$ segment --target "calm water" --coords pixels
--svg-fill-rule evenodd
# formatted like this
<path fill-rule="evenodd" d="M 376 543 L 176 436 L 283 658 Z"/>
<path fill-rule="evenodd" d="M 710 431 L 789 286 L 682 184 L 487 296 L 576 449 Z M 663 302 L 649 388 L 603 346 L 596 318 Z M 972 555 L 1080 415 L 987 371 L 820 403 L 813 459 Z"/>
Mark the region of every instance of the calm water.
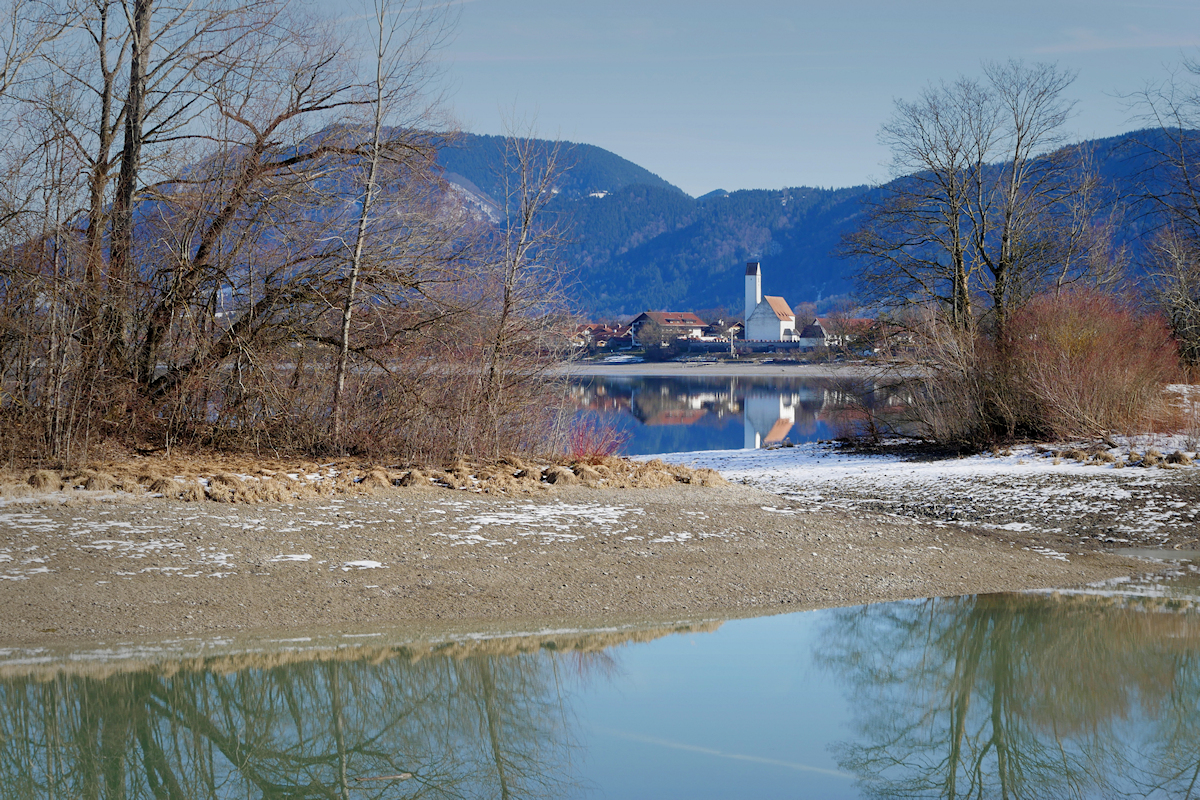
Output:
<path fill-rule="evenodd" d="M 485 642 L 394 645 L 161 663 L 119 671 L 72 661 L 59 670 L 0 665 L 0 796 L 7 798 L 527 798 L 1190 797 L 1200 785 L 1200 614 L 1188 600 L 995 595 L 885 604 L 629 633 L 560 634 Z"/>
<path fill-rule="evenodd" d="M 860 423 L 866 407 L 880 412 L 898 406 L 899 398 L 868 380 L 858 379 L 670 377 L 600 377 L 576 379 L 571 394 L 580 409 L 628 435 L 623 451 L 628 455 L 763 447 L 788 441 L 797 443 L 831 438 Z"/>

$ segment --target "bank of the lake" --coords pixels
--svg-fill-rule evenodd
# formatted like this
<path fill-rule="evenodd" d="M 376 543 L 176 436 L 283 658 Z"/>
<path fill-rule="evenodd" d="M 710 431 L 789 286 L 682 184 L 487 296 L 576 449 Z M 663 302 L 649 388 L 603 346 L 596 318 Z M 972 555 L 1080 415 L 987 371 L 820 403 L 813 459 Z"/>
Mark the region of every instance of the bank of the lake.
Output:
<path fill-rule="evenodd" d="M 743 359 L 726 361 L 622 362 L 614 363 L 587 361 L 572 362 L 555 370 L 556 374 L 573 377 L 710 377 L 765 378 L 851 378 L 876 377 L 892 369 L 883 364 L 871 362 L 800 363 L 785 361 Z"/>
<path fill-rule="evenodd" d="M 1083 547 L 1049 556 L 1019 532 L 815 506 L 746 486 L 678 487 L 619 490 L 567 487 L 528 497 L 491 496 L 444 488 L 400 489 L 386 495 L 244 505 L 181 502 L 150 498 L 121 502 L 8 504 L 0 511 L 9 579 L 0 582 L 0 644 L 30 646 L 101 640 L 396 625 L 452 625 L 459 628 L 558 624 L 573 625 L 736 616 L 911 598 L 1074 586 L 1147 571 L 1147 562 Z"/>

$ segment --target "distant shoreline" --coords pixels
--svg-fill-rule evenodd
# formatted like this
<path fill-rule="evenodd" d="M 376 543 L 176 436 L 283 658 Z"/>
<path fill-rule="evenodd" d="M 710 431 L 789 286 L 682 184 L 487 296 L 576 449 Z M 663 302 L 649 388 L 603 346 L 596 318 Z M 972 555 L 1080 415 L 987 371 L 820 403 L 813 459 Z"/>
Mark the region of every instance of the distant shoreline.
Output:
<path fill-rule="evenodd" d="M 884 370 L 882 366 L 862 364 L 788 364 L 766 363 L 749 360 L 738 362 L 648 362 L 611 364 L 590 362 L 576 362 L 555 369 L 553 373 L 573 377 L 614 377 L 621 376 L 636 377 L 680 377 L 685 376 L 708 377 L 756 377 L 841 378 L 874 377 Z"/>

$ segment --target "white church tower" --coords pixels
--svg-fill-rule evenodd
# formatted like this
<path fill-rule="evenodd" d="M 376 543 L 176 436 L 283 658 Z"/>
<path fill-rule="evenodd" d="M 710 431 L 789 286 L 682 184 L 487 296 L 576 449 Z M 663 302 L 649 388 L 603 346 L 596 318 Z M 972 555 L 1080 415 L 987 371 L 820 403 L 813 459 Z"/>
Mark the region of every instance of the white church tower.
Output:
<path fill-rule="evenodd" d="M 751 317 L 762 300 L 761 285 L 761 267 L 759 262 L 750 262 L 746 264 L 745 279 L 745 313 L 744 319 L 747 325 Z"/>

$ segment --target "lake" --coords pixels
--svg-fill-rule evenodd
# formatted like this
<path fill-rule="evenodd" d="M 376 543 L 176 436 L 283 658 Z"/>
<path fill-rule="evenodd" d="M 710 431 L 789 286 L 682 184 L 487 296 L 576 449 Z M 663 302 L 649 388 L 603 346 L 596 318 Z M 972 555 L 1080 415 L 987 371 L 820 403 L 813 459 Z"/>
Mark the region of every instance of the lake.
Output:
<path fill-rule="evenodd" d="M 860 426 L 868 411 L 874 414 L 893 414 L 904 406 L 900 395 L 865 378 L 721 377 L 678 376 L 598 376 L 572 378 L 570 395 L 580 412 L 616 429 L 626 437 L 621 453 L 632 455 L 764 447 L 788 442 L 797 443 L 834 438 Z"/>
<path fill-rule="evenodd" d="M 0 655 L 0 796 L 8 798 L 546 798 L 1195 797 L 1200 771 L 1200 620 L 1193 587 L 1126 587 L 1123 596 L 994 595 L 879 604 L 731 621 L 700 621 L 647 629 L 545 632 L 514 637 L 436 637 L 413 641 L 366 637 L 275 643 L 274 649 L 123 662 L 118 645 L 60 657 L 10 651 Z"/>

